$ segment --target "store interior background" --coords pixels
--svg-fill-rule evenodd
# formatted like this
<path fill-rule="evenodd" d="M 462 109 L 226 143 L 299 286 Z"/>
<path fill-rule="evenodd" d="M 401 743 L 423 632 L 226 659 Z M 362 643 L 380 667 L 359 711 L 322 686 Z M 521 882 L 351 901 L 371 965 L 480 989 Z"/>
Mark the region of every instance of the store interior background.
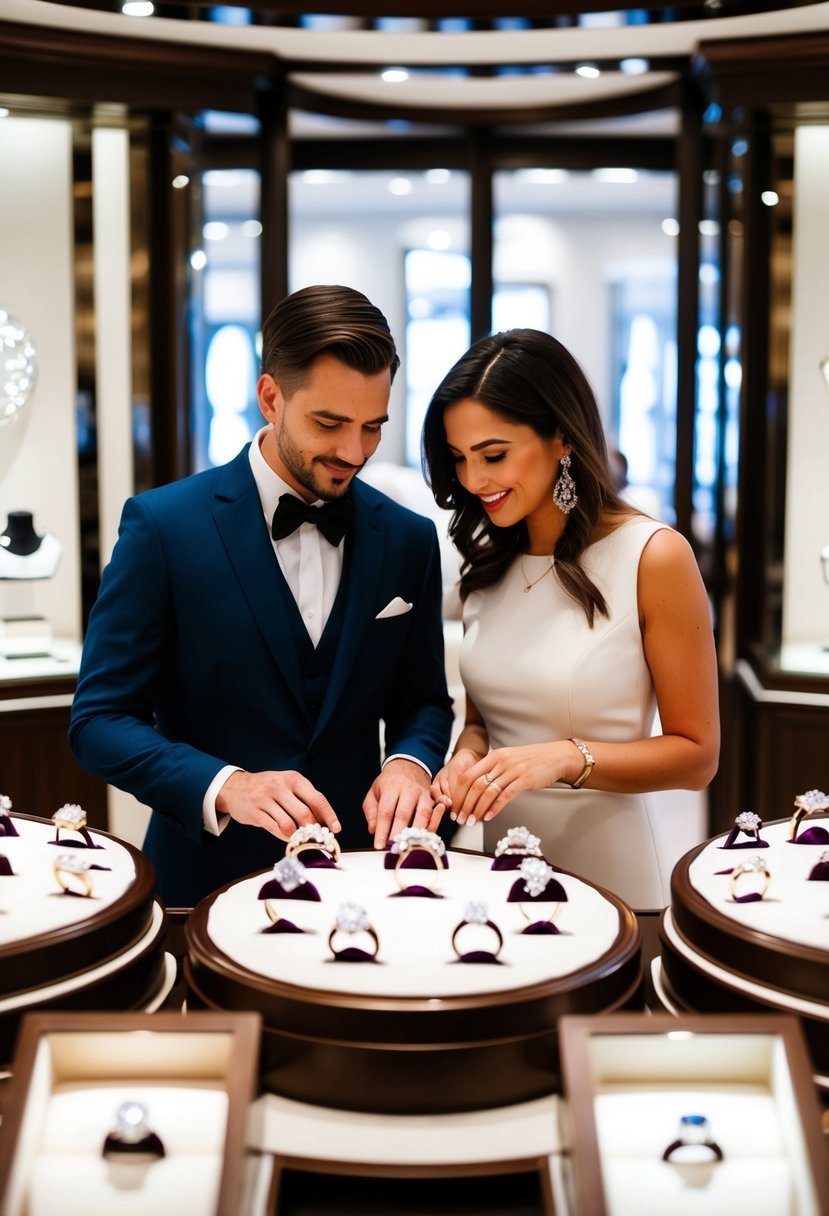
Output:
<path fill-rule="evenodd" d="M 746 454 L 746 292 L 735 305 L 721 283 L 732 259 L 729 292 L 737 296 L 739 221 L 723 212 L 723 200 L 742 207 L 740 164 L 753 150 L 734 117 L 713 104 L 693 75 L 691 58 L 671 63 L 681 87 L 672 104 L 631 106 L 629 73 L 621 93 L 581 120 L 571 102 L 503 128 L 424 118 L 348 114 L 340 98 L 328 114 L 292 106 L 286 123 L 295 156 L 285 176 L 286 289 L 338 281 L 361 289 L 386 313 L 403 358 L 382 443 L 366 475 L 427 512 L 433 510 L 419 477 L 418 426 L 433 387 L 474 336 L 469 302 L 473 265 L 473 178 L 459 150 L 490 134 L 515 147 L 514 165 L 491 174 L 492 329 L 529 324 L 548 329 L 576 354 L 597 392 L 610 444 L 627 456 L 633 501 L 690 533 L 709 584 L 724 684 L 753 651 L 739 604 L 744 547 L 755 539 L 763 555 L 763 580 L 776 563 L 776 608 L 766 606 L 760 636 L 777 613 L 777 684 L 761 679 L 763 704 L 781 692 L 824 717 L 807 728 L 825 741 L 829 698 L 829 593 L 817 555 L 829 541 L 825 487 L 829 440 L 829 397 L 817 366 L 829 343 L 829 228 L 829 131 L 825 103 L 776 126 L 791 149 L 762 206 L 789 241 L 763 244 L 778 320 L 770 322 L 758 361 L 773 382 L 780 345 L 787 389 L 782 452 L 785 477 L 766 486 L 778 518 L 758 520 L 783 537 L 782 551 L 752 531 L 755 508 L 740 478 L 748 463 L 766 469 L 770 448 Z M 64 544 L 57 576 L 25 587 L 0 583 L 3 615 L 32 609 L 49 619 L 55 636 L 80 641 L 99 570 L 112 550 L 124 497 L 160 479 L 155 451 L 161 415 L 178 435 L 176 473 L 228 460 L 256 429 L 257 334 L 262 316 L 262 231 L 274 218 L 262 210 L 259 170 L 261 115 L 217 106 L 180 112 L 163 102 L 169 164 L 170 253 L 162 287 L 153 235 L 158 114 L 153 101 L 124 104 L 116 86 L 93 99 L 23 93 L 9 69 L 5 51 L 0 86 L 0 162 L 12 169 L 0 198 L 0 305 L 24 321 L 39 351 L 38 379 L 28 407 L 0 430 L 0 515 L 23 508 Z M 678 289 L 683 142 L 690 112 L 700 140 L 695 343 L 691 387 L 679 348 Z M 8 28 L 40 11 L 44 36 L 65 22 L 113 37 L 129 37 L 137 22 L 112 12 L 10 0 Z M 174 292 L 178 359 L 170 401 L 159 404 L 155 317 L 164 291 Z M 711 830 L 706 799 L 688 795 L 666 807 L 677 856 Z M 770 35 L 801 23 L 826 52 L 829 4 L 760 16 Z M 109 790 L 109 827 L 118 835 L 139 844 L 147 813 L 126 796 Z M 630 33 L 630 13 L 583 15 L 580 31 L 603 47 L 615 27 Z M 386 166 L 365 167 L 371 142 L 391 140 L 418 153 Z M 677 460 L 690 478 L 689 511 L 676 513 Z M 694 400 L 691 430 L 678 424 L 677 401 L 683 392 Z M 750 755 L 757 744 L 738 703 L 740 747 Z M 827 750 L 803 787 L 821 783 Z M 734 777 L 741 794 L 752 782 Z M 589 144 L 596 164 L 583 163 Z"/>

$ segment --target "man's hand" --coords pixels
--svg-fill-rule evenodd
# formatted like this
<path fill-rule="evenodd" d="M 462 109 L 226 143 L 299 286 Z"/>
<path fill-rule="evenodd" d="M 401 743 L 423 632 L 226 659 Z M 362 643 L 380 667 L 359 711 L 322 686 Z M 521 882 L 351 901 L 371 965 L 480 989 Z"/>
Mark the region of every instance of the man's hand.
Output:
<path fill-rule="evenodd" d="M 231 774 L 218 793 L 216 800 L 216 809 L 241 823 L 262 828 L 281 839 L 287 840 L 299 826 L 314 822 L 325 824 L 335 833 L 342 829 L 336 814 L 324 796 L 299 772 L 289 770 L 253 773 L 238 771 Z"/>
<path fill-rule="evenodd" d="M 429 774 L 419 765 L 403 759 L 395 759 L 387 764 L 373 783 L 362 805 L 370 832 L 374 837 L 374 848 L 381 849 L 405 827 L 416 826 L 435 831 L 445 810 L 443 804 L 435 806 L 430 790 Z"/>

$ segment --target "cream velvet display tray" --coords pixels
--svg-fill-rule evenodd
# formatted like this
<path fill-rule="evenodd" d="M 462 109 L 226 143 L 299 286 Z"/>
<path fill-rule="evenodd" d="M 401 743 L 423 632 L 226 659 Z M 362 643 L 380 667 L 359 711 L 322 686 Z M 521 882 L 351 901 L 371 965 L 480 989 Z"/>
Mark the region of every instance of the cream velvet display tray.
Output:
<path fill-rule="evenodd" d="M 619 1015 L 599 1019 L 564 1018 L 561 1028 L 567 1106 L 578 1216 L 738 1216 L 820 1216 L 829 1210 L 829 1151 L 820 1130 L 820 1114 L 802 1036 L 795 1018 L 760 1015 L 694 1018 L 657 1015 L 647 1019 Z M 693 1124 L 705 1120 L 703 1136 L 711 1147 L 693 1143 Z M 692 1133 L 677 1130 L 683 1116 Z"/>
<path fill-rule="evenodd" d="M 660 938 L 663 979 L 672 999 L 684 1010 L 706 1012 L 766 1010 L 796 1013 L 801 1018 L 817 1072 L 829 1073 L 829 881 L 808 879 L 825 846 L 789 843 L 787 821 L 762 826 L 761 835 L 769 848 L 724 849 L 722 835 L 689 852 L 676 864 L 671 881 L 672 904 L 662 917 Z M 771 875 L 764 898 L 740 903 L 731 896 L 729 869 L 754 856 L 759 856 Z"/>
<path fill-rule="evenodd" d="M 121 1216 L 212 1216 L 239 1211 L 247 1107 L 254 1095 L 258 1021 L 256 1015 L 101 1014 L 28 1015 L 14 1061 L 10 1096 L 4 1096 L 4 1121 L 0 1161 L 0 1210 L 7 1216 L 109 1216 L 116 1211 Z M 155 1146 L 152 1152 L 103 1151 L 123 1105 L 142 1104 Z"/>
<path fill-rule="evenodd" d="M 412 1113 L 486 1108 L 536 1098 L 551 1093 L 559 1082 L 555 1022 L 561 1012 L 588 1012 L 633 1006 L 641 1002 L 640 936 L 633 912 L 616 897 L 570 874 L 555 872 L 568 897 L 556 920 L 557 934 L 524 934 L 528 922 L 507 896 L 518 872 L 492 871 L 490 857 L 449 851 L 447 868 L 437 878 L 438 899 L 399 894 L 394 871 L 384 868 L 384 854 L 368 850 L 344 853 L 337 869 L 311 868 L 307 874 L 320 893 L 320 901 L 274 900 L 274 909 L 303 928 L 303 933 L 267 933 L 269 920 L 259 893 L 269 874 L 254 875 L 222 889 L 197 906 L 188 922 L 185 976 L 193 1007 L 258 1009 L 263 1015 L 263 1081 L 267 1089 L 298 1101 L 358 1110 Z M 380 944 L 375 963 L 335 962 L 327 943 L 340 904 L 353 901 L 364 907 Z M 460 963 L 451 940 L 470 900 L 484 903 L 505 941 L 497 963 Z"/>
<path fill-rule="evenodd" d="M 166 919 L 162 905 L 154 897 L 154 868 L 139 851 L 101 831 L 89 831 L 94 848 L 74 847 L 67 843 L 78 835 L 61 831 L 61 843 L 54 845 L 55 829 L 50 822 L 23 816 L 11 817 L 19 835 L 0 837 L 0 853 L 14 872 L 0 874 L 0 1061 L 9 1060 L 20 1019 L 27 1009 L 48 1008 L 123 1009 L 145 1007 L 165 981 L 167 967 L 163 947 Z M 64 854 L 83 859 L 98 868 L 88 871 L 92 892 L 90 896 L 65 892 L 57 882 L 54 870 L 56 860 Z"/>

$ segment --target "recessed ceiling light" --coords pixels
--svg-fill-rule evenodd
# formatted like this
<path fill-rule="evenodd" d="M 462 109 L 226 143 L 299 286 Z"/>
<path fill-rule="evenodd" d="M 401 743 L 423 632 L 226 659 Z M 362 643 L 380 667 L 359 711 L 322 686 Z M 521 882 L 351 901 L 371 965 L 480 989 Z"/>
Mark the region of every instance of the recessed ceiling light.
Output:
<path fill-rule="evenodd" d="M 766 206 L 771 207 L 778 205 L 780 200 L 779 195 L 775 190 L 766 190 L 761 193 L 761 200 Z"/>
<path fill-rule="evenodd" d="M 189 259 L 191 267 L 195 270 L 201 270 L 207 265 L 207 256 L 204 250 L 198 249 L 192 252 Z"/>
<path fill-rule="evenodd" d="M 661 228 L 663 232 L 666 235 L 674 237 L 678 235 L 680 230 L 680 226 L 678 222 L 675 218 L 667 218 L 662 221 Z"/>
<path fill-rule="evenodd" d="M 638 173 L 635 169 L 619 167 L 609 167 L 605 168 L 599 168 L 592 171 L 592 175 L 595 180 L 601 181 L 606 183 L 623 184 L 630 184 L 635 183 L 638 179 Z"/>
<path fill-rule="evenodd" d="M 381 74 L 382 80 L 387 83 L 400 83 L 405 81 L 409 78 L 409 74 L 407 70 L 403 68 L 387 68 Z"/>
<path fill-rule="evenodd" d="M 720 226 L 718 222 L 714 220 L 708 219 L 699 222 L 698 227 L 699 233 L 704 236 L 717 236 L 720 231 Z"/>
<path fill-rule="evenodd" d="M 515 171 L 515 179 L 526 183 L 537 184 L 554 184 L 564 181 L 568 176 L 568 170 L 553 168 L 529 168 Z"/>
<path fill-rule="evenodd" d="M 625 74 L 632 75 L 637 75 L 647 73 L 650 68 L 650 63 L 648 59 L 643 58 L 631 57 L 620 61 L 619 66 L 620 70 Z"/>
<path fill-rule="evenodd" d="M 205 240 L 214 241 L 218 241 L 226 239 L 229 234 L 229 228 L 226 223 L 219 221 L 211 221 L 204 224 L 202 231 L 203 236 Z"/>
<path fill-rule="evenodd" d="M 413 185 L 410 179 L 405 177 L 394 177 L 388 184 L 388 190 L 392 195 L 403 196 L 408 195 L 413 190 Z"/>
<path fill-rule="evenodd" d="M 125 0 L 121 10 L 124 15 L 135 17 L 148 17 L 154 14 L 154 6 L 151 0 Z"/>
<path fill-rule="evenodd" d="M 575 67 L 575 73 L 581 77 L 589 79 L 597 79 L 601 74 L 600 70 L 595 64 L 585 63 L 581 63 Z"/>

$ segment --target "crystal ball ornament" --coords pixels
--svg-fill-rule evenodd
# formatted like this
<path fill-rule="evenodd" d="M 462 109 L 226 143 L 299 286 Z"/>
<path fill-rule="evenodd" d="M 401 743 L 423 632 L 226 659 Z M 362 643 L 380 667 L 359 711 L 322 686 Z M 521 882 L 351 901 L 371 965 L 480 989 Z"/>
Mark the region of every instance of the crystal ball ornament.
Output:
<path fill-rule="evenodd" d="M 37 356 L 33 342 L 21 322 L 5 310 L 0 307 L 0 425 L 8 422 L 21 411 L 33 391 L 37 372 Z"/>

